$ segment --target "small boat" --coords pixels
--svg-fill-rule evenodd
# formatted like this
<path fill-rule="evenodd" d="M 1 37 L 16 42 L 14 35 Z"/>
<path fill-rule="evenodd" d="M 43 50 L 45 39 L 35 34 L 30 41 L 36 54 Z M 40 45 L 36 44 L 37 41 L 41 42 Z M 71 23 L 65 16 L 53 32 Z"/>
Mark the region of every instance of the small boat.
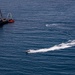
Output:
<path fill-rule="evenodd" d="M 7 18 L 3 18 L 3 16 L 1 10 L 0 11 L 0 27 L 2 27 L 6 24 L 10 23 L 14 23 L 14 20 L 12 18 L 12 14 L 10 13 L 9 12 Z"/>
<path fill-rule="evenodd" d="M 25 53 L 28 54 L 29 54 L 30 50 L 26 50 Z"/>

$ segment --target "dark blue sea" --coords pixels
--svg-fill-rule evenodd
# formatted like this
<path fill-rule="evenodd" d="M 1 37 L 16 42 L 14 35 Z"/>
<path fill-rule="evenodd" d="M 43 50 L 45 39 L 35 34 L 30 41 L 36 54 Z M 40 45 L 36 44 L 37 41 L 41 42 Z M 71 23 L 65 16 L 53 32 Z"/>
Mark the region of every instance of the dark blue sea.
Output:
<path fill-rule="evenodd" d="M 0 0 L 0 8 L 3 14 L 3 17 L 7 17 L 7 14 L 12 12 L 13 18 L 15 21 L 15 22 L 11 24 L 7 24 L 0 28 L 0 75 L 75 75 L 75 0 Z M 27 51 L 28 53 L 28 54 L 26 53 Z"/>

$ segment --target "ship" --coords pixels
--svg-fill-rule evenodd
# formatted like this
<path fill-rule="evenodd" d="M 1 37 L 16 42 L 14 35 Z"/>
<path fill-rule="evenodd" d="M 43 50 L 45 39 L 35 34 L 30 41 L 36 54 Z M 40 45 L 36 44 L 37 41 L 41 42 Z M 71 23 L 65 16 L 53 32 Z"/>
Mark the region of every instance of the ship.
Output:
<path fill-rule="evenodd" d="M 8 13 L 7 18 L 4 18 L 2 13 L 0 9 L 0 27 L 2 27 L 7 24 L 10 23 L 14 23 L 14 19 L 12 19 L 12 14 L 10 13 Z"/>

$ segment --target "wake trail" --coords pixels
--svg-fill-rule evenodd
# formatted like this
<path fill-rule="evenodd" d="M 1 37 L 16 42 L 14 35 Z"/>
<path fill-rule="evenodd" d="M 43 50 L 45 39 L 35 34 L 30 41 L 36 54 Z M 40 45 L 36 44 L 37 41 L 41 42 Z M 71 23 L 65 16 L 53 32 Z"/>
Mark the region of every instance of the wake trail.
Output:
<path fill-rule="evenodd" d="M 57 50 L 65 49 L 70 47 L 75 46 L 75 40 L 69 40 L 68 42 L 59 44 L 60 45 L 56 45 L 52 47 L 48 48 L 41 49 L 33 50 L 27 50 L 29 54 L 30 53 L 36 53 L 45 52 Z"/>

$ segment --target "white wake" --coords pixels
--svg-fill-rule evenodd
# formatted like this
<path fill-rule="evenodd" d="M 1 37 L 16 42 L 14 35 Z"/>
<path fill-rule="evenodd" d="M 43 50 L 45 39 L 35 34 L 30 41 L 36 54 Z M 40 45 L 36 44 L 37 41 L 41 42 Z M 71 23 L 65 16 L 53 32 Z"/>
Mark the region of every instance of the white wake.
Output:
<path fill-rule="evenodd" d="M 59 44 L 60 45 L 55 45 L 55 46 L 48 48 L 41 49 L 35 50 L 27 50 L 29 54 L 30 53 L 36 53 L 45 52 L 57 50 L 64 49 L 74 46 L 75 46 L 75 40 L 69 40 L 68 42 Z"/>

